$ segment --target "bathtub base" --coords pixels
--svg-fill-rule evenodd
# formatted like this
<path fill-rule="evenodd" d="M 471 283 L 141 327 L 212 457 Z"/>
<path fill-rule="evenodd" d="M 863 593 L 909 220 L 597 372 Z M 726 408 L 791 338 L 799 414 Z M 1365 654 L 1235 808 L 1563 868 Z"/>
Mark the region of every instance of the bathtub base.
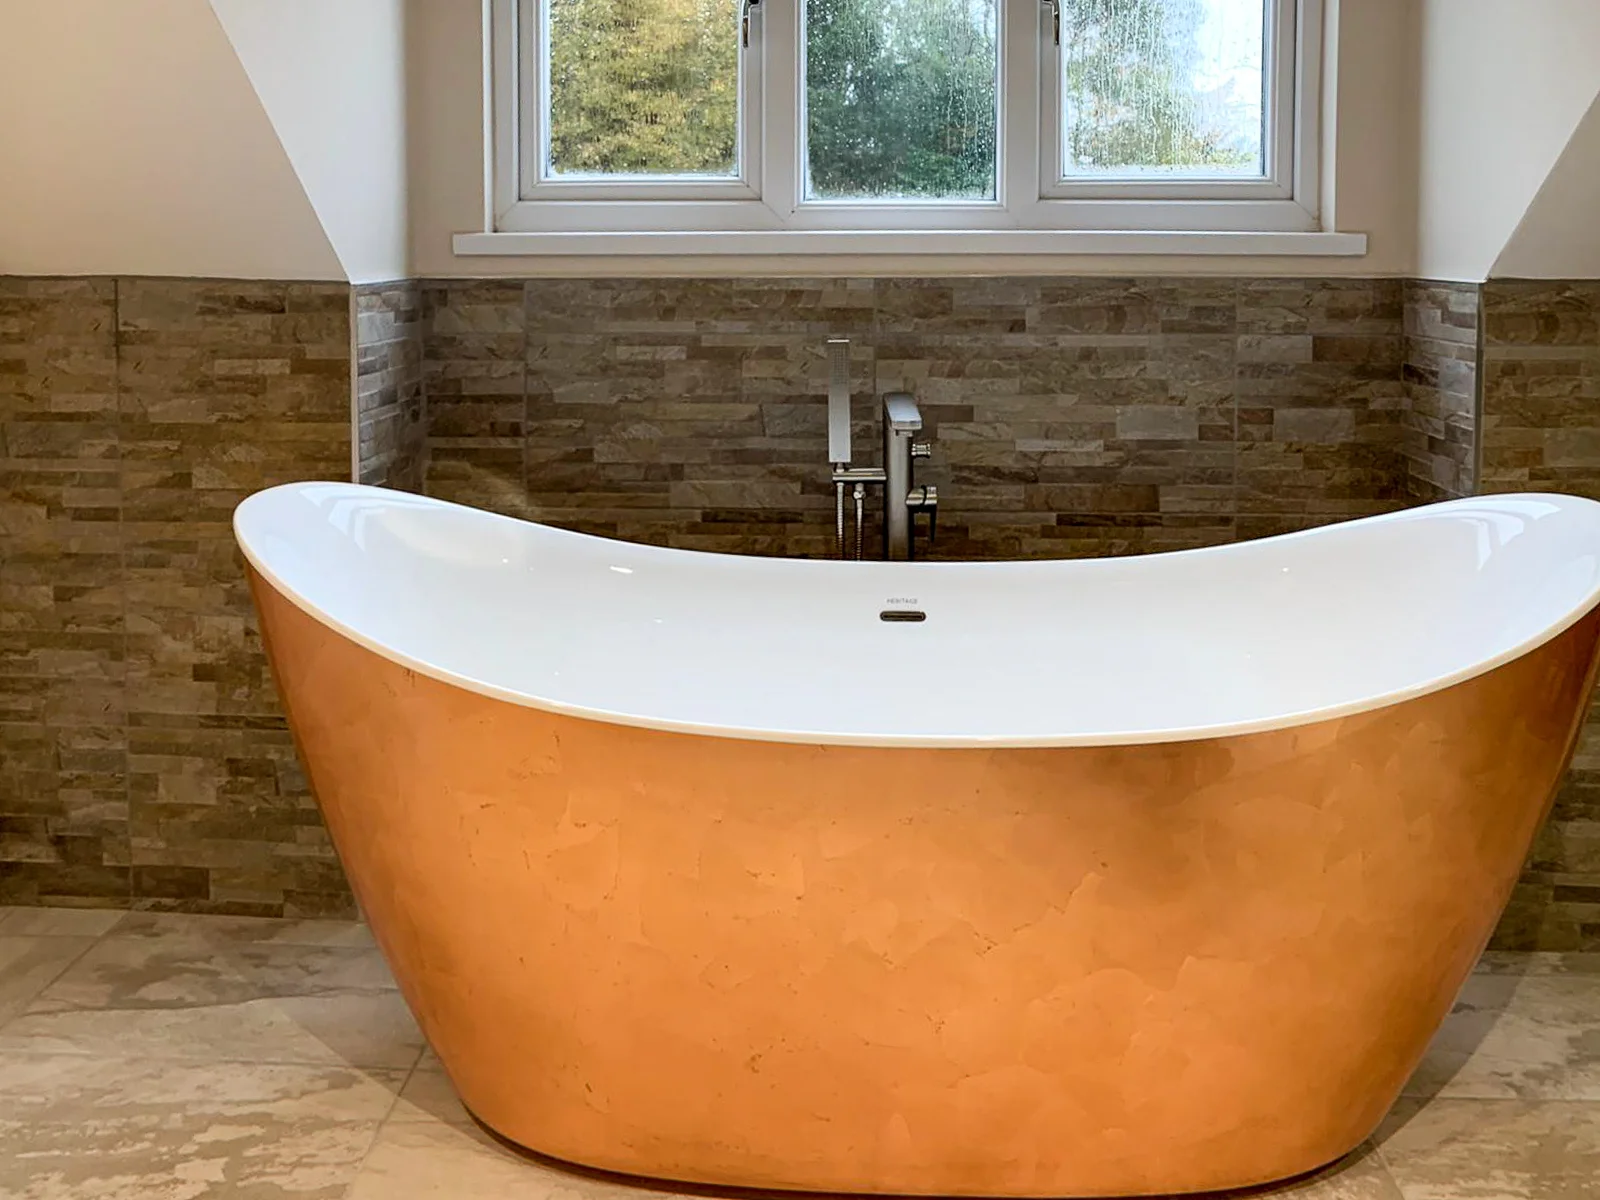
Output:
<path fill-rule="evenodd" d="M 332 631 L 253 578 L 270 655 L 315 792 L 357 895 L 404 994 L 470 1110 L 499 1136 L 547 1156 L 612 1173 L 748 1188 L 955 1196 L 1131 1196 L 1244 1187 L 1312 1172 L 1357 1148 L 1392 1104 L 1492 931 L 1563 772 L 1590 692 L 1600 619 L 1593 614 L 1526 657 L 1439 693 L 1355 717 L 1228 739 L 1130 747 L 921 751 L 712 739 L 577 720 L 485 697 L 408 671 Z"/>
<path fill-rule="evenodd" d="M 845 1197 L 851 1195 L 901 1197 L 910 1200 L 938 1200 L 956 1193 L 886 1192 L 865 1187 L 848 1192 L 777 1186 L 750 1187 L 746 1185 L 610 1170 L 574 1160 L 557 1157 L 518 1142 L 488 1124 L 463 1104 L 463 1109 L 479 1130 L 508 1152 L 542 1169 L 636 1190 L 661 1192 L 677 1185 L 692 1189 L 694 1195 L 727 1197 L 731 1200 L 758 1200 L 762 1195 L 792 1194 L 796 1197 Z M 1365 1159 L 1364 1141 L 1347 1154 L 1291 1176 L 1280 1176 L 1225 1190 L 1231 1200 L 1235 1191 L 1262 1188 L 1284 1189 L 1309 1184 L 1321 1178 L 1338 1174 Z M 1192 1190 L 1161 1193 L 1163 1197 L 1195 1196 L 1220 1200 L 1216 1189 Z M 1161 1200 L 1154 1194 L 1109 1193 L 1097 1200 Z M 965 1193 L 964 1195 L 1007 1200 L 1015 1193 Z M 1054 1193 L 1049 1200 L 1075 1200 L 1068 1193 Z"/>

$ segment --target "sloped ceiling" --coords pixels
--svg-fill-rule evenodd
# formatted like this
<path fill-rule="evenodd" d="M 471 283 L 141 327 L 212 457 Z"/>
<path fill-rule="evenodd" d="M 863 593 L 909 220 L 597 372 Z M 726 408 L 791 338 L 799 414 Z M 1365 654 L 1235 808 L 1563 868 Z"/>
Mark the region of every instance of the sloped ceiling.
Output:
<path fill-rule="evenodd" d="M 404 0 L 210 0 L 348 276 L 355 283 L 394 279 L 407 275 L 407 216 Z"/>
<path fill-rule="evenodd" d="M 0 274 L 136 274 L 256 278 L 344 279 L 344 266 L 208 0 L 52 0 L 4 5 L 0 12 L 0 258 Z"/>
<path fill-rule="evenodd" d="M 1596 99 L 1574 132 L 1564 151 L 1534 198 L 1490 274 L 1497 277 L 1546 278 L 1600 278 L 1600 98 Z"/>
<path fill-rule="evenodd" d="M 1535 204 L 1564 212 L 1569 198 L 1581 185 L 1589 152 L 1579 147 L 1579 128 L 1600 94 L 1600 0 L 1421 0 L 1418 251 L 1422 276 L 1473 281 L 1508 272 L 1503 256 Z M 1573 177 L 1545 197 L 1546 183 L 1571 170 Z M 1539 252 L 1548 263 L 1552 253 L 1548 245 Z"/>

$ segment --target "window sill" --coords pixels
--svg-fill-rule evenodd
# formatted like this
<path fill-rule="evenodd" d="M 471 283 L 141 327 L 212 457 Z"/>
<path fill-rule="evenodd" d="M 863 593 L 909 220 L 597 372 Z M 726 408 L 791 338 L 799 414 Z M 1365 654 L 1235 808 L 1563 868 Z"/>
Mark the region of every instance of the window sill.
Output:
<path fill-rule="evenodd" d="M 455 234 L 452 251 L 457 257 L 522 256 L 912 255 L 925 256 L 1019 255 L 1098 255 L 1350 257 L 1367 253 L 1367 235 L 1358 233 L 1312 232 L 1036 230 L 897 231 L 788 231 L 668 232 L 504 232 Z"/>

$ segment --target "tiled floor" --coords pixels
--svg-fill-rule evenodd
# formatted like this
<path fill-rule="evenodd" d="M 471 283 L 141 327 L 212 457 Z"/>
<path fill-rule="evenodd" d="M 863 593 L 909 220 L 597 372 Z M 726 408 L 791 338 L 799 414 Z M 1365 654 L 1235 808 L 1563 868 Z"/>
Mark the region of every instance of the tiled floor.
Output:
<path fill-rule="evenodd" d="M 468 1120 L 411 1020 L 364 928 L 355 924 L 0 908 L 0 1196 L 8 1200 L 194 1200 L 214 1197 L 349 1200 L 659 1200 L 662 1195 L 530 1163 L 497 1145 Z M 1600 1196 L 1600 955 L 1495 955 L 1474 975 L 1429 1056 L 1371 1146 L 1317 1179 L 1254 1195 L 1316 1200 L 1592 1200 Z"/>

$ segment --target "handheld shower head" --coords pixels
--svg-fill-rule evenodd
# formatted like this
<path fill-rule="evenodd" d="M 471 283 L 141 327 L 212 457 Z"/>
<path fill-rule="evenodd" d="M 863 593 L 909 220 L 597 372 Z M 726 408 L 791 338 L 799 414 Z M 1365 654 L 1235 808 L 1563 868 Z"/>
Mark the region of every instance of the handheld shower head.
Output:
<path fill-rule="evenodd" d="M 827 342 L 829 384 L 828 389 L 828 423 L 829 461 L 837 465 L 848 465 L 851 461 L 850 343 L 848 339 L 834 338 Z"/>

